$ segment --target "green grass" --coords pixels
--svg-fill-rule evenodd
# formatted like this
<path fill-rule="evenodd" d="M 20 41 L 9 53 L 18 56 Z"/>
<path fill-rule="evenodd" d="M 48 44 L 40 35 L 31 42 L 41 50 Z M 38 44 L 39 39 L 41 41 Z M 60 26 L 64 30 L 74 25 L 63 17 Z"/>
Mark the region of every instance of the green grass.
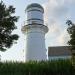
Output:
<path fill-rule="evenodd" d="M 42 61 L 38 62 L 36 61 L 32 61 L 24 63 L 20 62 L 6 62 L 4 63 L 0 62 L 0 75 L 75 75 L 75 70 L 73 65 L 72 67 L 72 64 L 70 60 L 53 60 L 51 61 Z"/>

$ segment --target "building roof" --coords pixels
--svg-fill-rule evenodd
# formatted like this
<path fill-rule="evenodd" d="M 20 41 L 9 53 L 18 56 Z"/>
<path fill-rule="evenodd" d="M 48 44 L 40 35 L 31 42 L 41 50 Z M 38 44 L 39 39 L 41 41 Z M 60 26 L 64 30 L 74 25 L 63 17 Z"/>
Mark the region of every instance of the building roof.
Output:
<path fill-rule="evenodd" d="M 70 46 L 57 46 L 55 47 L 48 47 L 48 56 L 71 56 Z"/>
<path fill-rule="evenodd" d="M 26 9 L 26 10 L 33 7 L 37 7 L 43 9 L 44 10 L 42 6 L 41 5 L 36 3 L 31 3 L 33 4 L 28 5 Z"/>

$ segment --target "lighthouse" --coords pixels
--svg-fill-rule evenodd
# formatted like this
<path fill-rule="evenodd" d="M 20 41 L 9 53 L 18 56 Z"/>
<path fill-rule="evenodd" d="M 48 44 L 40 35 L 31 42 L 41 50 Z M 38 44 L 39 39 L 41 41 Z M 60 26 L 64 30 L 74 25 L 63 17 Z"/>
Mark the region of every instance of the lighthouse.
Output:
<path fill-rule="evenodd" d="M 46 60 L 47 59 L 46 50 L 47 52 L 45 45 L 45 35 L 48 31 L 48 27 L 45 25 L 44 24 L 44 11 L 43 7 L 39 4 L 35 3 L 31 3 L 33 4 L 28 5 L 25 11 L 27 15 L 26 14 L 27 17 L 25 22 L 26 22 L 24 26 L 22 26 L 22 32 L 25 34 L 26 38 L 26 42 L 25 55 L 26 53 L 25 58 L 26 58 L 25 61 L 30 61 L 30 60 L 34 61 L 32 60 L 36 61 L 37 59 L 37 61 Z"/>

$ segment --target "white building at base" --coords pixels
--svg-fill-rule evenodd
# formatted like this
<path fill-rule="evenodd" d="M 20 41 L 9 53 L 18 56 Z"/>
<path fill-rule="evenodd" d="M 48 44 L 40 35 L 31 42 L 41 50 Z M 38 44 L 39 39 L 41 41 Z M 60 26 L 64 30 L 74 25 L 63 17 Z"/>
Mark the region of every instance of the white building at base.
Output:
<path fill-rule="evenodd" d="M 45 45 L 45 35 L 48 31 L 48 27 L 44 25 L 44 17 L 43 19 L 44 10 L 42 6 L 36 3 L 33 3 L 29 5 L 29 7 L 28 5 L 26 9 L 27 17 L 26 23 L 22 28 L 22 32 L 25 34 L 26 38 L 26 46 L 25 51 L 26 55 L 25 56 L 26 60 L 25 61 L 35 60 L 39 61 L 48 59 L 47 58 L 46 51 L 47 51 Z"/>

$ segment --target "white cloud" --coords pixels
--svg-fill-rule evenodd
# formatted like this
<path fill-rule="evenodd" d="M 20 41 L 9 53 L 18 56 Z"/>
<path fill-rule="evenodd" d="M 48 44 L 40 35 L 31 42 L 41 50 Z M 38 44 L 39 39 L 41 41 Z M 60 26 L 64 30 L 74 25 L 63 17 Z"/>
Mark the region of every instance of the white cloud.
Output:
<path fill-rule="evenodd" d="M 60 34 L 61 29 L 60 24 L 61 23 L 57 20 L 54 20 L 54 19 L 50 21 L 50 25 L 48 25 L 50 35 L 51 34 L 57 33 Z"/>
<path fill-rule="evenodd" d="M 62 45 L 69 45 L 67 43 L 70 39 L 69 35 L 65 29 L 58 38 L 57 36 L 57 41 Z"/>
<path fill-rule="evenodd" d="M 51 21 L 49 20 L 53 18 L 57 19 L 61 18 L 67 15 L 67 14 L 69 10 L 67 5 L 66 4 L 65 0 L 50 0 L 43 5 L 45 10 L 45 19 L 47 22 Z"/>
<path fill-rule="evenodd" d="M 44 14 L 45 18 L 45 23 L 48 23 L 49 31 L 47 35 L 49 35 L 45 37 L 49 38 L 52 37 L 52 40 L 51 39 L 47 39 L 52 41 L 53 39 L 54 40 L 56 40 L 52 42 L 53 44 L 53 42 L 56 43 L 56 46 L 58 42 L 58 45 L 67 45 L 67 41 L 69 40 L 69 36 L 67 32 L 66 31 L 66 24 L 65 24 L 67 19 L 69 19 L 73 18 L 74 12 L 73 14 L 74 9 L 72 8 L 75 8 L 74 5 L 75 7 L 75 0 L 47 0 L 49 1 L 43 4 L 45 11 L 45 16 Z M 49 45 L 51 45 L 51 43 L 50 41 Z"/>
<path fill-rule="evenodd" d="M 72 6 L 74 5 L 75 7 L 75 0 L 47 0 L 49 1 L 43 4 L 45 11 L 45 20 L 46 22 L 50 22 L 50 18 L 51 20 L 52 18 L 55 19 L 59 19 L 59 20 L 63 18 L 70 17 L 70 19 L 72 14 L 71 13 L 71 9 L 73 9 Z M 72 12 L 73 12 L 73 11 L 72 10 Z"/>

